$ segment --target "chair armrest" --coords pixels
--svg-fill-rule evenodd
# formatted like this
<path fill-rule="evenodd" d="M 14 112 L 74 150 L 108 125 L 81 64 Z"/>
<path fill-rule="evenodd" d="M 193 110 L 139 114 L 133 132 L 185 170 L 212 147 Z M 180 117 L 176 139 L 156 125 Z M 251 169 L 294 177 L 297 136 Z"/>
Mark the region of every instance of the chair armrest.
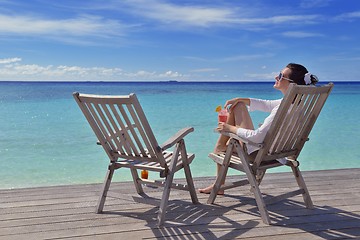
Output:
<path fill-rule="evenodd" d="M 247 139 L 242 138 L 237 135 L 233 133 L 227 132 L 221 131 L 223 132 L 218 131 L 220 134 L 228 136 L 228 137 L 236 139 L 248 145 L 251 145 L 256 146 L 260 148 L 262 148 L 263 147 L 263 143 L 257 143 L 250 141 Z"/>
<path fill-rule="evenodd" d="M 160 147 L 163 150 L 165 150 L 171 147 L 185 137 L 189 133 L 194 131 L 194 128 L 192 127 L 187 127 L 180 130 L 174 135 L 164 142 Z"/>

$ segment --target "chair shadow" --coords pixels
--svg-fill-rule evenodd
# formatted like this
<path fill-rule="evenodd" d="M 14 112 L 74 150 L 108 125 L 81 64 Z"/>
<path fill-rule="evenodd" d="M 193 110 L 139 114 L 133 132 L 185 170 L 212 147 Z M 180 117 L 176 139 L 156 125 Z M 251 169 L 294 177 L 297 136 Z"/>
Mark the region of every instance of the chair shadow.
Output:
<path fill-rule="evenodd" d="M 303 202 L 290 199 L 287 199 L 274 204 L 266 205 L 272 222 L 271 226 L 299 229 L 325 239 L 333 239 L 342 238 L 340 239 L 356 238 L 360 238 L 360 215 L 337 207 L 325 205 L 314 205 L 313 209 L 306 208 Z M 258 216 L 260 222 L 261 220 L 255 200 L 252 198 L 235 195 L 226 195 L 229 197 L 237 199 L 245 203 L 253 205 L 254 207 L 248 209 L 250 214 Z M 264 193 L 264 200 L 271 199 L 273 196 Z"/>
<path fill-rule="evenodd" d="M 146 222 L 145 226 L 149 227 L 156 238 L 177 239 L 206 239 L 232 239 L 240 236 L 244 233 L 256 227 L 259 223 L 258 221 L 247 221 L 244 225 L 225 216 L 227 212 L 233 210 L 232 208 L 225 207 L 214 204 L 213 205 L 203 204 L 202 203 L 194 204 L 190 201 L 184 200 L 169 200 L 169 204 L 167 208 L 167 212 L 165 216 L 165 223 L 160 228 L 157 224 L 157 216 L 159 209 L 158 205 L 150 202 L 157 202 L 160 200 L 147 196 L 140 197 L 133 197 L 135 202 L 151 204 L 151 205 L 155 205 L 146 211 L 103 211 L 103 214 L 113 214 L 125 217 L 140 219 Z"/>
<path fill-rule="evenodd" d="M 253 197 L 225 194 L 223 197 L 229 198 L 229 202 L 235 202 L 235 204 L 224 206 L 220 204 L 194 204 L 189 200 L 169 200 L 164 226 L 160 227 L 157 226 L 157 216 L 159 209 L 159 199 L 150 197 L 145 194 L 141 196 L 132 196 L 133 200 L 138 203 L 143 203 L 153 205 L 153 207 L 146 207 L 146 211 L 138 211 L 134 210 L 124 211 L 104 211 L 103 214 L 113 214 L 125 217 L 143 220 L 145 224 L 153 233 L 156 238 L 177 239 L 220 239 L 232 239 L 240 237 L 247 232 L 257 227 L 262 221 L 255 201 Z M 342 238 L 356 238 L 360 237 L 360 215 L 343 209 L 324 205 L 325 206 L 314 205 L 314 209 L 307 209 L 302 201 L 287 199 L 271 205 L 267 206 L 272 223 L 269 227 L 274 226 L 284 228 L 300 229 L 311 234 L 325 239 Z M 264 194 L 265 201 L 273 196 Z"/>
<path fill-rule="evenodd" d="M 315 204 L 313 209 L 308 209 L 300 202 L 288 200 L 282 203 L 283 209 L 293 206 L 302 206 L 302 208 L 294 210 L 288 210 L 286 214 L 275 206 L 270 206 L 269 209 L 273 214 L 277 214 L 274 217 L 274 225 L 284 227 L 301 229 L 312 234 L 327 239 L 342 238 L 356 238 L 360 237 L 360 215 L 343 209 L 325 205 L 321 206 Z"/>

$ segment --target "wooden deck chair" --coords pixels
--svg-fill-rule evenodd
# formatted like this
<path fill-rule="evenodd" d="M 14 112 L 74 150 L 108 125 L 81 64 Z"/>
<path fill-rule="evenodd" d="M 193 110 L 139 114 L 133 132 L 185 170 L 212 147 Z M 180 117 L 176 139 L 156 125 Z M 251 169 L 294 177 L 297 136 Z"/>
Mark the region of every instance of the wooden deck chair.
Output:
<path fill-rule="evenodd" d="M 144 192 L 142 186 L 144 184 L 164 187 L 158 215 L 158 222 L 159 226 L 163 224 L 171 188 L 179 189 L 189 191 L 193 203 L 198 203 L 197 197 L 193 182 L 189 165 L 194 158 L 194 154 L 187 153 L 184 140 L 185 136 L 195 129 L 189 127 L 181 130 L 163 144 L 159 145 L 152 131 L 141 106 L 135 94 L 131 94 L 127 96 L 104 96 L 75 93 L 73 95 L 75 99 L 109 158 L 110 162 L 99 200 L 96 209 L 97 214 L 102 212 L 109 187 L 115 170 L 121 168 L 129 168 L 138 194 L 142 195 Z M 138 170 L 146 170 L 159 173 L 160 178 L 164 178 L 164 181 L 158 181 L 140 178 L 138 174 Z M 184 168 L 187 184 L 177 184 L 173 183 L 174 173 Z M 173 147 L 173 151 L 167 150 Z"/>
<path fill-rule="evenodd" d="M 266 205 L 280 201 L 287 198 L 302 194 L 305 204 L 307 208 L 313 208 L 313 204 L 307 188 L 299 168 L 298 157 L 300 153 L 321 110 L 334 84 L 331 83 L 326 85 L 317 87 L 313 86 L 303 86 L 291 84 L 281 103 L 271 126 L 264 139 L 263 143 L 259 144 L 253 143 L 240 138 L 234 134 L 221 133 L 229 136 L 230 140 L 227 149 L 225 153 L 221 154 L 210 153 L 209 157 L 217 163 L 221 165 L 214 187 L 209 197 L 208 202 L 210 204 L 214 203 L 218 191 L 249 184 L 254 195 L 263 222 L 267 224 L 271 224 L 270 218 L 267 210 Z M 291 168 L 298 185 L 298 189 L 272 198 L 265 202 L 261 192 L 259 186 L 267 169 L 281 166 L 285 166 L 276 159 L 285 160 L 285 165 Z M 240 181 L 222 184 L 225 180 L 226 174 L 229 167 L 245 173 L 245 178 Z M 256 155 L 254 162 L 249 162 L 249 156 L 245 150 L 245 145 L 254 144 L 261 148 Z M 244 146 L 239 145 L 239 141 L 245 142 Z"/>

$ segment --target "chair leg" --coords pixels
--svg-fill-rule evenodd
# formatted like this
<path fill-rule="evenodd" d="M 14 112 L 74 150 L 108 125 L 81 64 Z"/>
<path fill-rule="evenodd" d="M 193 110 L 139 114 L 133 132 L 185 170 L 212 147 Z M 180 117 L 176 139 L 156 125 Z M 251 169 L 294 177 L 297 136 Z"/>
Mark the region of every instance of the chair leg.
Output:
<path fill-rule="evenodd" d="M 214 185 L 207 202 L 209 204 L 213 204 L 214 202 L 221 185 L 225 180 L 227 172 L 230 162 L 231 157 L 233 150 L 233 143 L 231 140 L 227 148 L 224 159 L 222 165 L 221 165 L 216 179 Z"/>
<path fill-rule="evenodd" d="M 252 191 L 255 197 L 256 202 L 262 219 L 264 223 L 270 225 L 271 223 L 271 221 L 261 192 L 259 186 L 258 186 L 254 176 L 250 173 L 251 174 L 245 173 L 248 175 L 249 183 L 250 181 Z"/>
<path fill-rule="evenodd" d="M 235 147 L 240 158 L 243 164 L 244 170 L 246 174 L 250 184 L 251 188 L 251 192 L 253 192 L 261 217 L 264 223 L 270 225 L 271 221 L 261 192 L 258 183 L 252 170 L 249 164 L 249 162 L 247 156 L 245 156 L 244 152 L 241 148 L 240 144 L 237 142 L 235 142 Z"/>
<path fill-rule="evenodd" d="M 132 169 L 132 168 L 130 169 L 132 176 L 133 180 L 137 193 L 140 194 L 144 193 L 142 186 L 138 181 L 139 177 L 138 173 L 136 169 Z"/>
<path fill-rule="evenodd" d="M 256 176 L 256 180 L 258 184 L 259 185 L 260 185 L 264 176 L 266 172 L 266 170 L 261 170 L 257 172 Z"/>
<path fill-rule="evenodd" d="M 183 166 L 187 183 L 187 185 L 192 201 L 194 204 L 199 203 L 196 192 L 191 172 L 190 167 L 187 156 L 187 153 L 184 140 L 181 140 L 180 145 L 181 143 L 181 151 Z"/>
<path fill-rule="evenodd" d="M 299 188 L 304 190 L 304 193 L 302 194 L 304 201 L 305 204 L 307 208 L 312 209 L 313 207 L 313 203 L 311 199 L 310 195 L 305 182 L 300 171 L 298 167 L 292 166 L 291 167 L 296 180 L 299 187 Z"/>
<path fill-rule="evenodd" d="M 166 209 L 168 204 L 168 200 L 170 195 L 170 192 L 174 176 L 175 170 L 179 156 L 179 150 L 180 152 L 179 146 L 180 148 L 179 143 L 177 143 L 174 150 L 174 154 L 170 163 L 168 174 L 165 181 L 163 193 L 159 209 L 158 218 L 158 225 L 161 226 L 163 225 L 165 219 Z"/>
<path fill-rule="evenodd" d="M 109 187 L 110 187 L 111 182 L 115 169 L 114 165 L 113 164 L 109 164 L 108 170 L 103 184 L 102 187 L 102 191 L 97 204 L 96 209 L 96 213 L 101 213 L 103 210 L 104 205 Z"/>

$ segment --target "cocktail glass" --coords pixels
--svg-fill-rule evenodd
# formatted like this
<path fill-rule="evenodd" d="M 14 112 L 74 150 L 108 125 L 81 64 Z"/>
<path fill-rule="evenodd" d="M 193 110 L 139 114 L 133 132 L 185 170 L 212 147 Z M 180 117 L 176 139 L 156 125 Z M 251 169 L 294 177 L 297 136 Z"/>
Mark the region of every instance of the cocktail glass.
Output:
<path fill-rule="evenodd" d="M 219 111 L 218 114 L 218 121 L 220 122 L 224 122 L 226 123 L 228 116 L 228 111 L 225 109 L 223 109 Z"/>

